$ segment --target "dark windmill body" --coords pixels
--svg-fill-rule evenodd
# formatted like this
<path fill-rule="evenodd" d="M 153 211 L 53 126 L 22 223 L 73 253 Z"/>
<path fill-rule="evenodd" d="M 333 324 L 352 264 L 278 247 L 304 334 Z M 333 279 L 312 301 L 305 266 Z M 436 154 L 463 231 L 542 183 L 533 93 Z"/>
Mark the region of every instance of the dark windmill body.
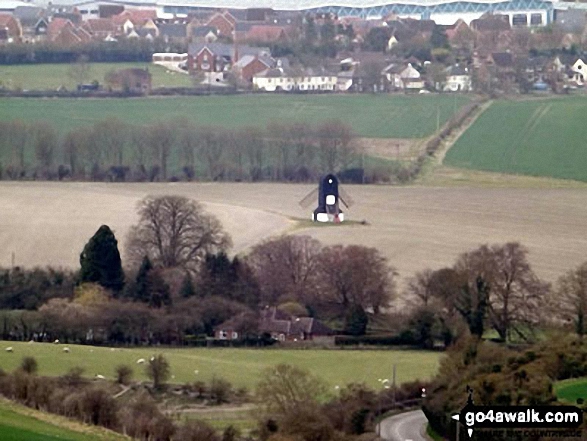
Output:
<path fill-rule="evenodd" d="M 317 195 L 318 199 L 318 207 L 312 212 L 312 220 L 320 222 L 334 222 L 336 223 L 344 221 L 345 216 L 340 207 L 340 202 L 347 208 L 353 203 L 350 198 L 339 185 L 337 177 L 333 174 L 329 174 L 320 179 L 319 187 L 306 196 L 299 204 L 306 208 Z"/>

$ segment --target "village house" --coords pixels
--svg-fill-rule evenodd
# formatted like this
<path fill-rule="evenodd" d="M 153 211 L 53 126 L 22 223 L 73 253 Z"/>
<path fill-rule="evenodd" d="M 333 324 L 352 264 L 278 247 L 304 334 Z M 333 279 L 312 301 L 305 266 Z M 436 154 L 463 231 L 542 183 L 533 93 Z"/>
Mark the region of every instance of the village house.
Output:
<path fill-rule="evenodd" d="M 150 93 L 152 84 L 152 78 L 151 74 L 147 69 L 133 68 L 121 69 L 108 73 L 105 77 L 105 82 L 111 90 L 146 94 Z"/>
<path fill-rule="evenodd" d="M 331 92 L 336 91 L 338 80 L 337 75 L 325 72 L 315 72 L 309 69 L 298 71 L 281 67 L 266 70 L 258 74 L 253 77 L 253 86 L 255 90 L 270 92 L 283 91 L 292 92 L 296 91 L 301 92 L 310 92 L 314 91 Z"/>
<path fill-rule="evenodd" d="M 250 55 L 262 57 L 270 57 L 270 52 L 268 48 L 258 47 L 253 47 L 242 45 L 234 45 L 216 42 L 214 43 L 193 43 L 188 46 L 188 70 L 191 74 L 196 71 L 211 72 L 228 72 L 232 67 L 232 65 L 245 55 Z"/>
<path fill-rule="evenodd" d="M 232 37 L 235 29 L 235 25 L 237 21 L 234 16 L 229 13 L 226 11 L 222 13 L 216 13 L 207 21 L 206 25 L 213 27 L 217 29 L 219 36 Z"/>
<path fill-rule="evenodd" d="M 249 55 L 245 55 L 233 64 L 232 69 L 236 74 L 246 82 L 251 83 L 254 76 L 260 73 L 276 66 L 276 61 L 272 58 L 267 56 Z"/>
<path fill-rule="evenodd" d="M 260 312 L 257 324 L 257 331 L 258 335 L 268 334 L 275 340 L 282 342 L 288 341 L 293 342 L 312 340 L 332 340 L 333 331 L 328 327 L 315 318 L 307 317 L 296 317 L 282 311 L 275 307 L 268 307 Z M 214 328 L 214 335 L 217 340 L 236 340 L 244 337 L 242 318 L 242 314 L 234 317 Z"/>
<path fill-rule="evenodd" d="M 382 74 L 385 78 L 390 89 L 391 90 L 417 91 L 423 89 L 425 85 L 424 80 L 418 70 L 413 67 L 412 63 L 392 63 L 383 69 Z"/>
<path fill-rule="evenodd" d="M 469 70 L 465 67 L 458 65 L 454 65 L 447 68 L 447 73 L 446 82 L 444 86 L 444 91 L 453 92 L 468 92 L 472 91 L 472 79 Z"/>
<path fill-rule="evenodd" d="M 0 14 L 0 29 L 5 30 L 6 40 L 7 43 L 20 42 L 22 37 L 22 28 L 20 23 L 13 15 L 9 14 Z"/>
<path fill-rule="evenodd" d="M 575 82 L 577 86 L 583 86 L 587 80 L 587 64 L 583 60 L 579 58 L 575 62 L 570 69 L 571 73 L 570 75 L 570 79 Z"/>
<path fill-rule="evenodd" d="M 18 6 L 14 11 L 13 16 L 19 21 L 22 28 L 22 42 L 31 43 L 44 40 L 46 37 L 49 20 L 45 16 L 43 8 L 32 6 Z"/>

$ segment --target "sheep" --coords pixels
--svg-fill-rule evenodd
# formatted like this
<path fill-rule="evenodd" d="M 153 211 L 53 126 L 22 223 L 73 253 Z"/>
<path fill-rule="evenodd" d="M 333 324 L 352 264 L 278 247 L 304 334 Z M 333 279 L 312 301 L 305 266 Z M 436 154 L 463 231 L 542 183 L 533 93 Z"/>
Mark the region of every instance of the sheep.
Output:
<path fill-rule="evenodd" d="M 154 361 L 155 359 L 155 358 L 153 355 L 150 359 L 150 361 Z"/>
<path fill-rule="evenodd" d="M 199 370 L 194 370 L 194 374 L 198 375 L 199 374 Z"/>
<path fill-rule="evenodd" d="M 98 379 L 103 380 L 106 378 L 102 375 L 98 374 L 96 374 L 95 378 Z"/>
<path fill-rule="evenodd" d="M 64 353 L 69 353 L 70 351 L 71 350 L 67 347 L 64 347 L 63 350 Z"/>
<path fill-rule="evenodd" d="M 147 361 L 143 358 L 141 358 L 137 360 L 136 363 L 139 364 L 143 364 Z"/>
<path fill-rule="evenodd" d="M 54 344 L 59 344 L 59 339 L 56 339 L 54 342 Z"/>
<path fill-rule="evenodd" d="M 13 351 L 13 347 L 8 347 L 4 350 L 6 350 L 6 352 L 8 352 L 12 353 Z"/>

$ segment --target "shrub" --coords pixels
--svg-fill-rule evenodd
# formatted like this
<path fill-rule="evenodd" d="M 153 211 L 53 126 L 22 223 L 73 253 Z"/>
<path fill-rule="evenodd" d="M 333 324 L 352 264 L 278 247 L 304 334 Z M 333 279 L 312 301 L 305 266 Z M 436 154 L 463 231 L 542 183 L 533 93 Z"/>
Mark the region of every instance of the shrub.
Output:
<path fill-rule="evenodd" d="M 80 408 L 82 415 L 84 421 L 92 424 L 102 426 L 111 429 L 117 427 L 117 416 L 118 406 L 114 398 L 112 398 L 104 389 L 90 389 L 85 391 L 84 391 L 80 398 Z"/>
<path fill-rule="evenodd" d="M 127 365 L 118 365 L 115 370 L 116 376 L 116 383 L 125 385 L 129 384 L 132 378 L 133 372 L 132 368 Z"/>
<path fill-rule="evenodd" d="M 174 441 L 222 441 L 213 427 L 202 421 L 197 420 L 195 421 L 189 421 L 179 428 L 175 437 L 174 436 Z"/>
<path fill-rule="evenodd" d="M 38 370 L 38 364 L 35 358 L 30 356 L 27 356 L 22 359 L 22 361 L 20 365 L 20 369 L 24 372 L 28 374 L 36 374 Z"/>
<path fill-rule="evenodd" d="M 158 356 L 152 357 L 146 367 L 146 373 L 149 378 L 153 381 L 153 385 L 155 389 L 162 389 L 169 378 L 170 374 L 170 368 L 169 364 L 167 360 L 163 355 L 159 354 Z"/>
<path fill-rule="evenodd" d="M 213 377 L 210 384 L 210 396 L 213 401 L 217 404 L 221 404 L 229 401 L 229 396 L 232 389 L 231 383 L 224 379 L 216 377 Z"/>

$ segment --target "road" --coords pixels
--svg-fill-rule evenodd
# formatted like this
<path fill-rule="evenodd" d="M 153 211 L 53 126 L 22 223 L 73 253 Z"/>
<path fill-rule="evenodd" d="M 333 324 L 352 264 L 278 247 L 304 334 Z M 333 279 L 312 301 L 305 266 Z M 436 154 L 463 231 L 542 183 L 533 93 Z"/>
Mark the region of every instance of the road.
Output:
<path fill-rule="evenodd" d="M 387 441 L 428 441 L 429 439 L 424 435 L 426 426 L 427 420 L 424 414 L 421 410 L 417 410 L 396 415 L 385 419 L 381 421 L 381 438 Z"/>

